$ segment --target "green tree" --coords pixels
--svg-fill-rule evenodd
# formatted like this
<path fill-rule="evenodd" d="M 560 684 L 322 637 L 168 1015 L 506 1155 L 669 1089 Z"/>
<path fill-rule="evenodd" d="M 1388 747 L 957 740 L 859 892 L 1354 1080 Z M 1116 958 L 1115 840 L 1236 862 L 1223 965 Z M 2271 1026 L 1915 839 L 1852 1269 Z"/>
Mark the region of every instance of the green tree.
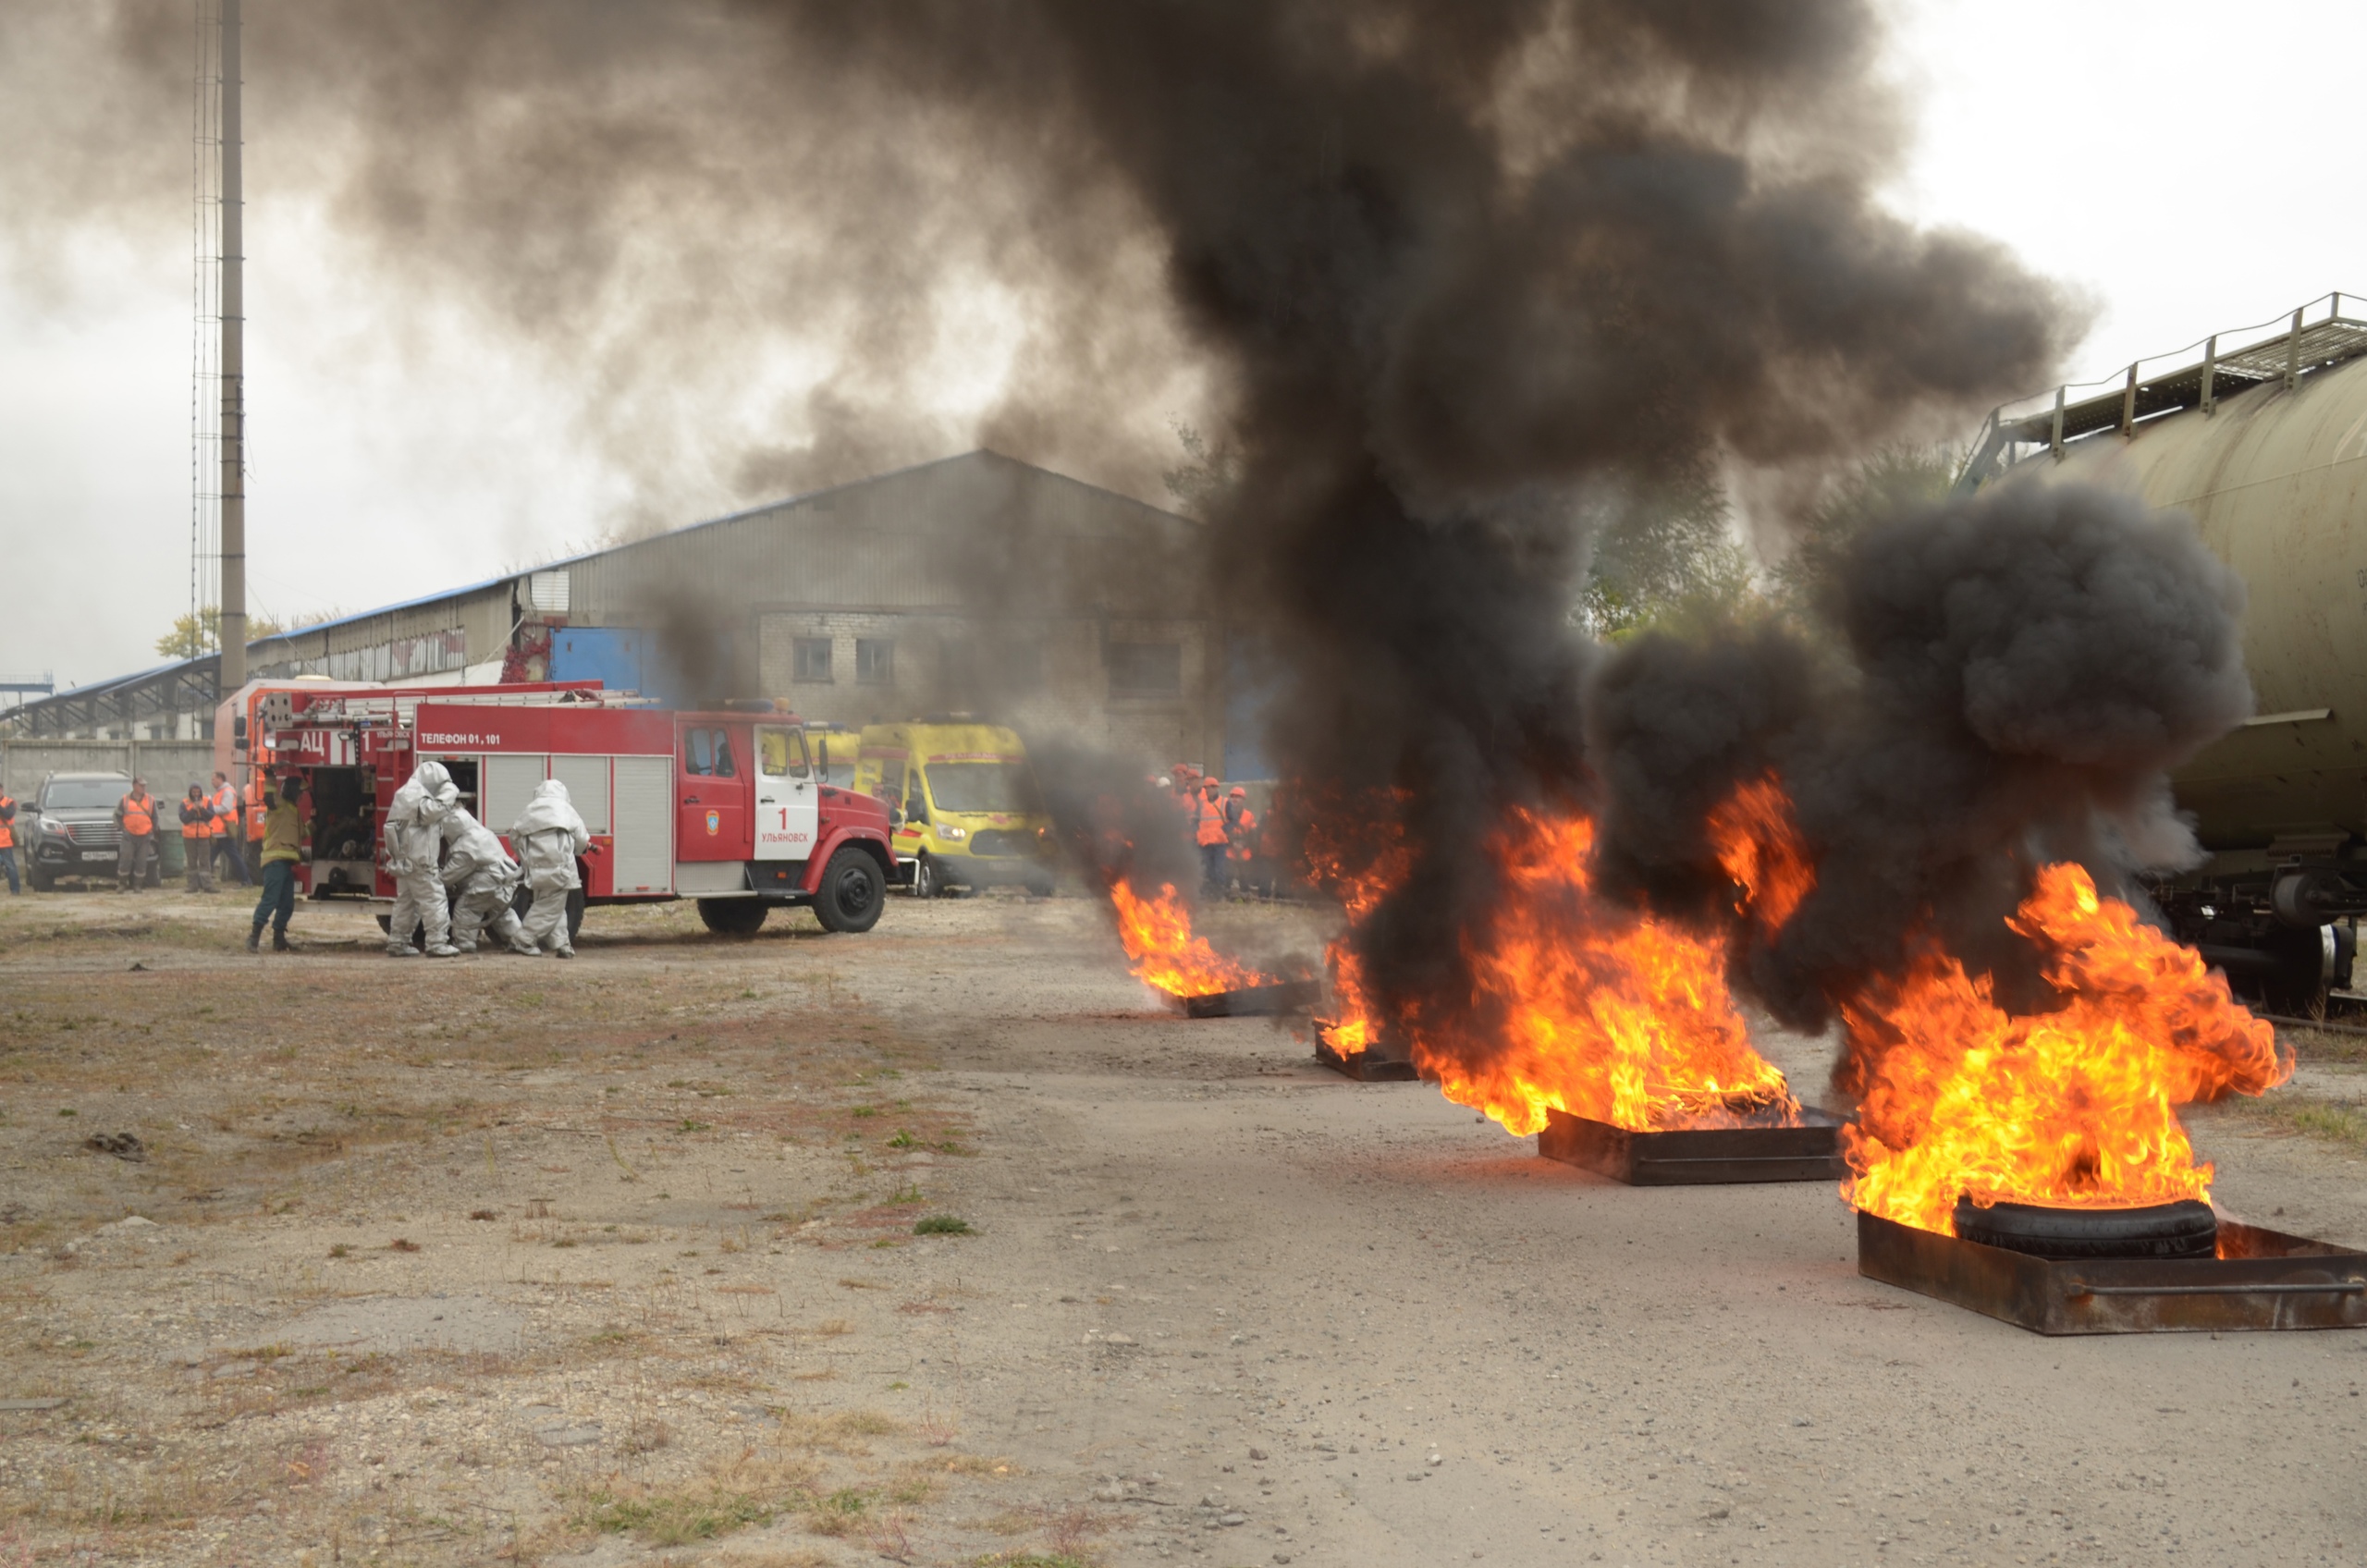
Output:
<path fill-rule="evenodd" d="M 1945 498 L 1964 457 L 1950 447 L 1899 444 L 1883 447 L 1833 484 L 1821 503 L 1799 526 L 1794 551 L 1774 570 L 1777 599 L 1785 610 L 1804 619 L 1816 619 L 1850 542 L 1870 526 Z"/>
<path fill-rule="evenodd" d="M 1161 474 L 1164 485 L 1184 513 L 1205 518 L 1214 511 L 1240 479 L 1241 461 L 1238 452 L 1229 446 L 1211 446 L 1196 427 L 1179 423 L 1172 427 L 1188 461 Z"/>
<path fill-rule="evenodd" d="M 156 652 L 170 658 L 191 659 L 219 651 L 219 610 L 217 606 L 204 606 L 194 615 L 185 613 L 175 618 L 171 631 L 155 642 Z M 248 619 L 248 639 L 251 642 L 280 634 L 286 629 L 268 616 L 251 614 Z"/>
<path fill-rule="evenodd" d="M 1597 537 L 1588 582 L 1582 592 L 1576 618 L 1596 635 L 1617 638 L 1652 626 L 1694 619 L 1728 619 L 1758 597 L 1752 560 L 1734 532 L 1731 505 L 1714 473 L 1704 466 L 1636 494 Z"/>

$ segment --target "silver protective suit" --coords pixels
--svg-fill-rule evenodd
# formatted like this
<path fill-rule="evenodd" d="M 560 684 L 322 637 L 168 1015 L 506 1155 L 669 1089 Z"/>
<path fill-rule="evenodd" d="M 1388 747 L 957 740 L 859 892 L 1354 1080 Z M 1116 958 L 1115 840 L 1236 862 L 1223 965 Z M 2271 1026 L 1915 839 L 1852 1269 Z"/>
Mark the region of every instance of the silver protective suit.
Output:
<path fill-rule="evenodd" d="M 385 865 L 398 887 L 388 924 L 388 954 L 413 957 L 410 937 L 414 926 L 423 929 L 430 956 L 448 956 L 457 952 L 448 940 L 448 911 L 445 887 L 440 874 L 445 824 L 458 805 L 459 792 L 443 764 L 430 760 L 420 765 L 410 780 L 397 790 L 381 827 L 381 850 Z"/>
<path fill-rule="evenodd" d="M 542 783 L 511 828 L 509 839 L 517 848 L 525 883 L 533 897 L 522 923 L 524 939 L 537 951 L 546 947 L 559 956 L 572 956 L 571 941 L 566 916 L 570 892 L 582 886 L 576 858 L 590 849 L 591 836 L 562 782 L 554 778 Z"/>
<path fill-rule="evenodd" d="M 535 949 L 524 943 L 512 904 L 521 878 L 521 869 L 497 837 L 463 808 L 455 807 L 446 821 L 444 836 L 449 845 L 442 868 L 443 884 L 452 892 L 450 943 L 463 953 L 475 951 L 484 932 L 519 952 L 532 954 Z"/>

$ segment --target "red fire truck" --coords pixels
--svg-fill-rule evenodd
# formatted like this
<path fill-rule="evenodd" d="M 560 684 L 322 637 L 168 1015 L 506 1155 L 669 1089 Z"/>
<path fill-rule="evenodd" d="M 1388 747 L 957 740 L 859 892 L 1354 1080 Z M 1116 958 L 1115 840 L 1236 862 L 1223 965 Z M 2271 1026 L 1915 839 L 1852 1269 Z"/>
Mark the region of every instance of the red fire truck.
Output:
<path fill-rule="evenodd" d="M 887 806 L 869 796 L 830 784 L 813 763 L 801 720 L 769 704 L 741 704 L 717 711 L 667 710 L 587 683 L 411 689 L 299 682 L 254 687 L 227 703 L 217 734 L 244 732 L 249 758 L 275 778 L 301 777 L 309 838 L 300 882 L 313 897 L 361 896 L 390 901 L 394 886 L 378 864 L 376 829 L 395 791 L 424 760 L 445 763 L 467 808 L 495 832 L 504 832 L 546 778 L 564 781 L 595 841 L 579 864 L 583 888 L 570 899 L 570 929 L 579 926 L 583 905 L 694 899 L 708 928 L 730 936 L 754 933 L 775 905 L 810 905 L 828 930 L 859 933 L 877 924 L 894 866 Z"/>

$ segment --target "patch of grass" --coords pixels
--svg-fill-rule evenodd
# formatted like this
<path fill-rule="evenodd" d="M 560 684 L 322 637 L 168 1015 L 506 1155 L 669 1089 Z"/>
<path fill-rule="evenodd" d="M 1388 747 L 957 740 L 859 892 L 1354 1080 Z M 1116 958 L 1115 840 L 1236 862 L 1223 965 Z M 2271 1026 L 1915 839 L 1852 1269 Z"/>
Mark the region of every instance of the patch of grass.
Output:
<path fill-rule="evenodd" d="M 421 1245 L 405 1238 L 398 1237 L 386 1243 L 386 1250 L 400 1253 L 416 1253 L 422 1250 Z"/>
<path fill-rule="evenodd" d="M 857 1119 L 877 1117 L 880 1111 L 877 1106 L 869 1105 L 858 1105 L 851 1109 L 850 1114 Z"/>
<path fill-rule="evenodd" d="M 885 1201 L 892 1206 L 915 1205 L 926 1200 L 916 1183 L 908 1183 L 896 1191 Z"/>
<path fill-rule="evenodd" d="M 2273 1117 L 2298 1132 L 2352 1147 L 2367 1146 L 2367 1116 L 2344 1106 L 2312 1102 L 2272 1107 Z"/>
<path fill-rule="evenodd" d="M 914 1225 L 914 1233 L 917 1235 L 963 1235 L 975 1233 L 966 1220 L 951 1215 L 936 1215 L 924 1218 Z"/>
<path fill-rule="evenodd" d="M 1030 1551 L 1013 1554 L 999 1553 L 976 1559 L 979 1568 L 1098 1568 L 1092 1560 L 1073 1552 L 1042 1553 Z"/>
<path fill-rule="evenodd" d="M 888 1146 L 900 1149 L 909 1148 L 917 1146 L 918 1142 L 908 1130 L 900 1130 L 896 1135 L 888 1140 Z"/>
<path fill-rule="evenodd" d="M 679 1124 L 678 1131 L 686 1133 L 692 1133 L 709 1130 L 710 1124 L 685 1118 Z"/>
<path fill-rule="evenodd" d="M 644 1543 L 658 1546 L 679 1546 L 714 1539 L 739 1528 L 770 1523 L 781 1512 L 781 1505 L 746 1493 L 717 1493 L 704 1499 L 661 1495 L 621 1498 L 603 1490 L 591 1493 L 580 1520 L 583 1526 L 606 1534 L 630 1534 Z"/>
<path fill-rule="evenodd" d="M 869 1506 L 869 1495 L 853 1488 L 841 1488 L 814 1501 L 807 1527 L 812 1533 L 828 1537 L 845 1537 L 860 1527 Z"/>

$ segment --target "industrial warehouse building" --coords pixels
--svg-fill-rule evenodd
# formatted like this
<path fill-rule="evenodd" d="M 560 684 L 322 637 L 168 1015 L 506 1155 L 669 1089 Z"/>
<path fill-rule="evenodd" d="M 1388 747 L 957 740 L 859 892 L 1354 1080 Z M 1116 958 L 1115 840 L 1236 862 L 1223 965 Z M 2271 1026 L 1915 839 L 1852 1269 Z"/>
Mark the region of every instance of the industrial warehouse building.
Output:
<path fill-rule="evenodd" d="M 1239 712 L 1228 713 L 1233 631 L 1199 599 L 1202 575 L 1189 567 L 1201 525 L 1167 511 L 992 452 L 977 451 L 806 495 L 426 598 L 300 629 L 249 645 L 253 676 L 436 683 L 593 679 L 679 704 L 752 696 L 784 697 L 808 719 L 850 725 L 966 711 L 1035 736 L 1065 735 L 1133 758 L 1208 760 L 1234 778 L 1260 773 Z M 217 661 L 209 655 L 26 704 L 12 715 L 15 751 L 31 742 L 192 743 L 211 737 Z"/>

